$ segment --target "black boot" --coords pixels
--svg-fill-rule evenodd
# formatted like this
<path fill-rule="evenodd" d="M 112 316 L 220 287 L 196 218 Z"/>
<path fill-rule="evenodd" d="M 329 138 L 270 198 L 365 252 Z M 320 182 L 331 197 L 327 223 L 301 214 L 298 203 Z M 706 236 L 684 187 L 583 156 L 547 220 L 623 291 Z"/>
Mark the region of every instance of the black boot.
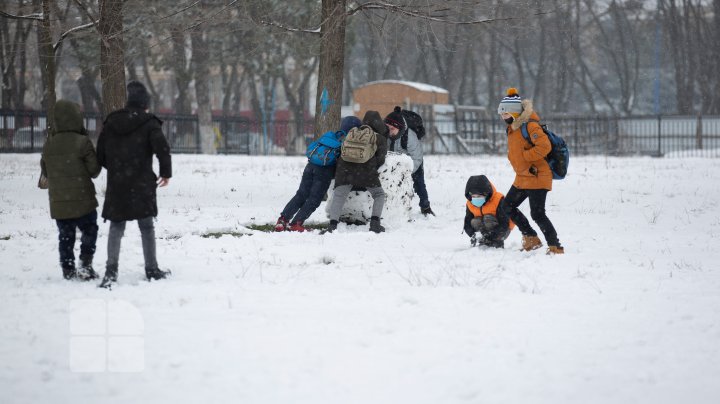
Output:
<path fill-rule="evenodd" d="M 88 281 L 91 280 L 99 278 L 97 274 L 94 270 L 92 266 L 93 256 L 91 255 L 81 255 L 80 257 L 81 267 L 79 272 L 78 270 L 78 277 L 84 281 Z"/>
<path fill-rule="evenodd" d="M 331 220 L 327 228 L 322 233 L 322 234 L 327 233 L 331 233 L 337 229 L 338 221 L 336 220 Z"/>
<path fill-rule="evenodd" d="M 425 208 L 421 208 L 421 213 L 426 216 L 429 214 L 435 216 L 435 214 L 429 206 Z"/>
<path fill-rule="evenodd" d="M 164 279 L 172 273 L 169 271 L 165 271 L 161 270 L 158 268 L 147 268 L 145 269 L 147 281 Z"/>
<path fill-rule="evenodd" d="M 68 280 L 72 280 L 77 278 L 77 272 L 75 267 L 74 264 L 69 265 L 67 264 L 63 264 L 62 268 L 63 274 L 64 279 Z"/>
<path fill-rule="evenodd" d="M 380 223 L 380 218 L 376 216 L 372 216 L 370 222 L 370 226 L 369 230 L 376 233 L 380 233 L 385 231 L 385 229 Z"/>
<path fill-rule="evenodd" d="M 104 288 L 111 289 L 112 285 L 117 282 L 118 270 L 117 266 L 111 267 L 111 266 L 106 267 L 106 271 L 102 281 L 99 287 Z"/>

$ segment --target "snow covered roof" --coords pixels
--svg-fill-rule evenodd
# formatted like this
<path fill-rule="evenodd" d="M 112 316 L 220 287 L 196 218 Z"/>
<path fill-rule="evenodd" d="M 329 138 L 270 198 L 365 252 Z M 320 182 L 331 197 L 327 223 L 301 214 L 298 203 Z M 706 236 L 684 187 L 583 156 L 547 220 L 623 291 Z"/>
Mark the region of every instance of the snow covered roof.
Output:
<path fill-rule="evenodd" d="M 435 86 L 423 83 L 407 81 L 397 80 L 380 80 L 366 83 L 361 86 L 362 87 L 373 84 L 400 84 L 412 87 L 416 89 L 421 91 L 441 93 L 449 93 L 448 90 Z"/>

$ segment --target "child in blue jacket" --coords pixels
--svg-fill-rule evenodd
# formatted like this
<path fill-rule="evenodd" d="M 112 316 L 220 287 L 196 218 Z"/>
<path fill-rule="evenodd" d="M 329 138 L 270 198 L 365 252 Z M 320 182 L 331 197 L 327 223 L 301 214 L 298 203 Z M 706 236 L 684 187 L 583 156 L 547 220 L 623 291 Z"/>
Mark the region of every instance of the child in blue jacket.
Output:
<path fill-rule="evenodd" d="M 335 164 L 327 165 L 322 165 L 313 163 L 314 159 L 309 158 L 303 173 L 300 185 L 296 193 L 287 204 L 281 213 L 275 225 L 275 231 L 285 231 L 285 230 L 302 232 L 306 230 L 302 223 L 317 209 L 328 189 L 331 182 L 335 175 Z M 340 127 L 340 131 L 334 133 L 334 137 L 338 140 L 338 145 L 351 129 L 361 126 L 361 120 L 354 116 L 348 116 L 342 119 Z M 339 147 L 336 152 L 339 154 Z"/>

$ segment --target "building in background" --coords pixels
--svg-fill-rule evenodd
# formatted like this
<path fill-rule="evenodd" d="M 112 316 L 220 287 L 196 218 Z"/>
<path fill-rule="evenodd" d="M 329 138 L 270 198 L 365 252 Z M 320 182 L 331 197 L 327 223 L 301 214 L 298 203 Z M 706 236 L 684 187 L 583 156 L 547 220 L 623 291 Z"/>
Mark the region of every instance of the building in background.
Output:
<path fill-rule="evenodd" d="M 383 116 L 391 112 L 396 105 L 400 105 L 404 108 L 410 108 L 411 105 L 423 105 L 448 104 L 449 100 L 449 92 L 442 88 L 427 84 L 407 81 L 389 80 L 383 80 L 366 83 L 355 88 L 353 92 L 353 115 L 360 117 L 364 116 L 365 112 L 369 110 L 377 110 Z"/>

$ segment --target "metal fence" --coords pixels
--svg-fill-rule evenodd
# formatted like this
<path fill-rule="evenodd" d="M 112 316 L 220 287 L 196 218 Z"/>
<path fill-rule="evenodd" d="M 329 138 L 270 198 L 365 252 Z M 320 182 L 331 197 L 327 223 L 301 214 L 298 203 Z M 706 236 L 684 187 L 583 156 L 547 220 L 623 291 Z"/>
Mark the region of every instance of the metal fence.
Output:
<path fill-rule="evenodd" d="M 550 129 L 565 139 L 574 155 L 609 155 L 616 156 L 639 155 L 659 156 L 670 155 L 720 157 L 720 116 L 650 116 L 632 117 L 564 116 L 543 119 Z M 217 150 L 222 154 L 242 154 L 261 155 L 266 154 L 301 155 L 315 136 L 313 122 L 273 121 L 261 124 L 244 117 L 217 117 L 212 118 Z M 482 154 L 501 155 L 507 153 L 506 126 L 500 119 L 437 118 L 429 117 L 424 119 L 428 133 L 422 144 L 427 154 Z M 46 132 L 46 114 L 35 111 L 0 111 L 0 152 L 41 152 Z M 200 134 L 197 116 L 169 115 L 158 115 L 164 122 L 163 128 L 174 153 L 200 153 Z M 84 118 L 86 128 L 95 142 L 102 125 L 101 115 L 87 113 Z"/>

